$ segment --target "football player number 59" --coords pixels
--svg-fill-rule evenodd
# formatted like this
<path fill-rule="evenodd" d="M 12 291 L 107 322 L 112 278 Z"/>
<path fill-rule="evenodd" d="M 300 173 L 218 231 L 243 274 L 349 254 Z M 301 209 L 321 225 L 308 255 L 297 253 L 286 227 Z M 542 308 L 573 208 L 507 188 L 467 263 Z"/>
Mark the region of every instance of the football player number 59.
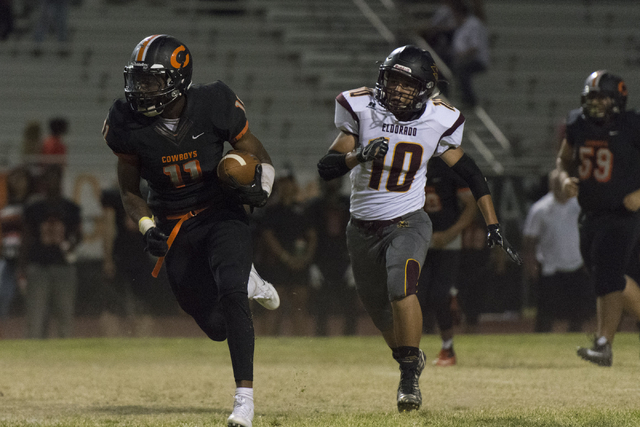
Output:
<path fill-rule="evenodd" d="M 176 188 L 180 188 L 185 186 L 179 164 L 171 164 L 163 167 L 164 174 L 169 176 L 173 184 Z M 191 180 L 195 181 L 199 180 L 202 175 L 200 165 L 198 160 L 192 160 L 188 162 L 183 164 L 182 167 L 183 171 L 188 174 Z"/>
<path fill-rule="evenodd" d="M 613 155 L 609 149 L 605 147 L 598 148 L 586 146 L 579 147 L 580 165 L 578 170 L 580 179 L 583 180 L 589 179 L 593 175 L 596 181 L 601 182 L 608 182 L 611 177 L 613 159 Z"/>

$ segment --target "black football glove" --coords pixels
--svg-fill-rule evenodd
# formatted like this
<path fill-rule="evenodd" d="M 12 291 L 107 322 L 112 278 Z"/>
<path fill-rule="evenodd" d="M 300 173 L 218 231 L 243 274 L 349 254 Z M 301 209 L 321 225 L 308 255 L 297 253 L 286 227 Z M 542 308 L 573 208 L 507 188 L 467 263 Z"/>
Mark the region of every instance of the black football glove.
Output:
<path fill-rule="evenodd" d="M 150 227 L 144 235 L 144 239 L 146 245 L 144 250 L 152 255 L 156 257 L 161 257 L 165 256 L 169 248 L 167 242 L 169 236 L 166 235 L 156 227 Z"/>
<path fill-rule="evenodd" d="M 261 164 L 257 164 L 255 171 L 254 182 L 248 185 L 240 185 L 233 177 L 229 177 L 232 183 L 231 187 L 236 198 L 243 204 L 249 205 L 251 207 L 262 207 L 267 203 L 268 193 L 262 189 L 261 179 L 262 175 L 262 168 Z"/>
<path fill-rule="evenodd" d="M 357 160 L 361 163 L 384 157 L 388 150 L 388 138 L 384 137 L 378 137 L 370 142 L 366 147 L 359 146 L 356 152 Z"/>
<path fill-rule="evenodd" d="M 498 223 L 494 224 L 487 225 L 488 232 L 487 237 L 487 245 L 491 248 L 495 247 L 496 245 L 502 247 L 503 250 L 508 254 L 512 261 L 520 265 L 522 264 L 522 260 L 519 255 L 516 251 L 509 243 L 506 238 L 502 234 L 502 232 Z"/>

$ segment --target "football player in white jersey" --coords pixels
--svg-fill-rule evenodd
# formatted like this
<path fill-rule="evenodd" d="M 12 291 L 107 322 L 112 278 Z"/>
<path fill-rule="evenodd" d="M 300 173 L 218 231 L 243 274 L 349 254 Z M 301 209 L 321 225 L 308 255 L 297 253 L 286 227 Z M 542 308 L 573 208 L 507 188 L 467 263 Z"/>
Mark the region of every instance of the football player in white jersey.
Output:
<path fill-rule="evenodd" d="M 400 412 L 419 409 L 422 401 L 418 380 L 425 364 L 425 355 L 419 347 L 422 331 L 422 313 L 416 294 L 421 265 L 426 255 L 432 232 L 431 222 L 424 209 L 427 161 L 433 156 L 439 156 L 468 183 L 488 227 L 487 241 L 489 246 L 501 246 L 515 263 L 521 264 L 520 257 L 503 236 L 485 178 L 476 164 L 460 147 L 465 117 L 456 109 L 436 97 L 439 71 L 429 52 L 408 44 L 394 50 L 381 65 L 376 89 L 362 88 L 343 92 L 336 97 L 335 123 L 340 132 L 327 153 L 317 164 L 321 178 L 328 180 L 350 173 L 351 185 L 351 219 L 347 228 L 348 246 L 359 297 L 399 364 L 401 373 L 397 396 L 397 405 Z"/>

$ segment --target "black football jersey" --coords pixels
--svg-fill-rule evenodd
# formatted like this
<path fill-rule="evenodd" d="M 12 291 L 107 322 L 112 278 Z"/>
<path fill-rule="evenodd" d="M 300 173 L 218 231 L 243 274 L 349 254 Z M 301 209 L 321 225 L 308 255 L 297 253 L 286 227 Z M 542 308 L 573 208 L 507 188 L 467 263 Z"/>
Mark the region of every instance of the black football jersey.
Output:
<path fill-rule="evenodd" d="M 468 190 L 468 184 L 456 173 L 439 157 L 432 157 L 427 165 L 427 180 L 425 188 L 426 197 L 425 202 L 424 209 L 428 214 L 433 226 L 433 231 L 444 231 L 453 225 L 458 219 L 461 213 L 458 197 L 458 191 Z"/>
<path fill-rule="evenodd" d="M 622 212 L 626 210 L 623 205 L 623 200 L 626 195 L 640 188 L 640 113 L 629 111 L 622 113 L 610 124 L 601 126 L 592 123 L 585 119 L 580 108 L 570 112 L 567 120 L 566 141 L 573 150 L 573 156 L 579 182 L 578 201 L 585 212 Z"/>
<path fill-rule="evenodd" d="M 210 84 L 193 86 L 186 92 L 186 105 L 175 131 L 170 130 L 159 117 L 147 117 L 132 110 L 124 99 L 115 100 L 105 121 L 104 138 L 114 153 L 127 161 L 138 162 L 141 176 L 149 185 L 148 203 L 155 215 L 168 215 L 185 213 L 191 210 L 219 205 L 226 203 L 216 172 L 217 165 L 223 156 L 225 140 L 232 145 L 249 129 L 244 106 L 231 89 L 222 82 L 218 81 Z"/>

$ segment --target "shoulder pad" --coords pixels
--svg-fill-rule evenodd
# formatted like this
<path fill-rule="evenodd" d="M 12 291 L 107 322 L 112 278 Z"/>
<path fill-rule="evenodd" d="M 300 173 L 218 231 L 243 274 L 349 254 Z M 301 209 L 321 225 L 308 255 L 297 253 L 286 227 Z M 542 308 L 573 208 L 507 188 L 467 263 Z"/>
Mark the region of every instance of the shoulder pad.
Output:
<path fill-rule="evenodd" d="M 375 102 L 374 93 L 373 89 L 365 87 L 359 88 L 342 92 L 336 97 L 336 101 L 344 106 L 344 101 L 350 106 L 349 110 L 356 111 L 362 111 L 373 102 Z"/>
<path fill-rule="evenodd" d="M 629 127 L 633 129 L 634 133 L 640 137 L 640 111 L 636 110 L 628 110 L 622 113 L 624 120 Z"/>
<path fill-rule="evenodd" d="M 237 98 L 235 94 L 232 89 L 223 82 L 219 80 L 211 83 L 199 85 L 192 86 L 187 94 L 195 92 L 203 93 L 207 97 L 215 97 L 215 99 L 227 101 L 228 100 L 235 100 Z"/>
<path fill-rule="evenodd" d="M 127 102 L 123 99 L 119 99 L 114 102 L 109 111 L 103 131 L 103 137 L 111 149 L 117 153 L 128 153 L 127 145 L 131 131 L 144 126 L 154 120 L 143 115 L 134 113 L 130 108 Z"/>
<path fill-rule="evenodd" d="M 438 129 L 441 128 L 448 129 L 455 125 L 456 127 L 465 122 L 465 118 L 463 114 L 454 107 L 438 98 L 434 98 L 429 100 L 422 115 L 418 120 L 426 120 L 430 122 L 434 128 Z"/>
<path fill-rule="evenodd" d="M 567 126 L 569 126 L 575 124 L 582 116 L 582 108 L 578 108 L 573 110 L 572 110 L 568 113 L 566 121 Z"/>
<path fill-rule="evenodd" d="M 343 94 L 348 94 L 349 97 L 372 96 L 374 96 L 375 92 L 374 90 L 365 86 L 359 88 L 350 90 L 343 92 Z"/>

